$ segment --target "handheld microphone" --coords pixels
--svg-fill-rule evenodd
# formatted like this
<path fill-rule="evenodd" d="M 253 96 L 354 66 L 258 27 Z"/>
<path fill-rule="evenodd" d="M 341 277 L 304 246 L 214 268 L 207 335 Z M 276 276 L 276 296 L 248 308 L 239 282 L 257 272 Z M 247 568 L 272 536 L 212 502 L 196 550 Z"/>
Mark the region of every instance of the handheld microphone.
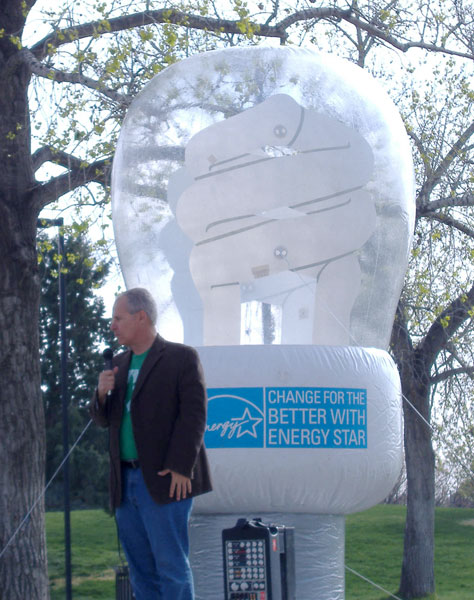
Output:
<path fill-rule="evenodd" d="M 105 370 L 111 370 L 113 369 L 113 365 L 112 361 L 113 357 L 113 352 L 111 348 L 107 348 L 103 351 L 103 355 Z M 112 394 L 112 390 L 107 391 L 107 398 L 110 398 Z"/>

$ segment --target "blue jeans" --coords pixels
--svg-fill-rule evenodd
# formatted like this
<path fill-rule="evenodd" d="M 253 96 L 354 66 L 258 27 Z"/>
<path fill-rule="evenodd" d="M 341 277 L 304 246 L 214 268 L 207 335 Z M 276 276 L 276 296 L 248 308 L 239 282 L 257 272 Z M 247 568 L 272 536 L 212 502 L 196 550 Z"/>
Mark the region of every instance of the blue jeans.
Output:
<path fill-rule="evenodd" d="M 151 497 L 146 487 L 140 468 L 134 469 L 122 466 L 122 502 L 116 513 L 119 535 L 129 566 L 131 584 L 136 600 L 194 600 L 193 579 L 188 557 L 189 548 L 188 523 L 192 505 L 192 499 L 179 500 L 165 505 L 158 505 Z"/>

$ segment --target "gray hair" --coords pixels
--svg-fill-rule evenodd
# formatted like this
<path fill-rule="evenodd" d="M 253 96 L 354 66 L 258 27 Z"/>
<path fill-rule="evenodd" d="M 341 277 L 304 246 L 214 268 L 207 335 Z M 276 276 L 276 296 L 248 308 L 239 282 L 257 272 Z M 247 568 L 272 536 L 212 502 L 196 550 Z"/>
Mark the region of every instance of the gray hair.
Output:
<path fill-rule="evenodd" d="M 126 298 L 128 307 L 128 310 L 132 315 L 142 310 L 147 314 L 152 324 L 155 324 L 157 319 L 157 309 L 155 301 L 149 291 L 144 288 L 133 288 L 118 295 L 117 298 Z"/>

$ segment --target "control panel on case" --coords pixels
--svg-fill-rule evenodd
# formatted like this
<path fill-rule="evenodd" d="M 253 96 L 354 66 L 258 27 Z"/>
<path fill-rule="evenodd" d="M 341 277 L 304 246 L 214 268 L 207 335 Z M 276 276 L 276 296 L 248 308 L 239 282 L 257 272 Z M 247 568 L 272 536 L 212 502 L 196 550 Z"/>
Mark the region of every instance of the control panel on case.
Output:
<path fill-rule="evenodd" d="M 227 540 L 225 543 L 225 554 L 226 570 L 228 577 L 227 586 L 228 598 L 231 600 L 267 600 L 267 594 L 266 570 L 265 549 L 265 542 L 263 539 L 259 540 L 243 540 Z"/>

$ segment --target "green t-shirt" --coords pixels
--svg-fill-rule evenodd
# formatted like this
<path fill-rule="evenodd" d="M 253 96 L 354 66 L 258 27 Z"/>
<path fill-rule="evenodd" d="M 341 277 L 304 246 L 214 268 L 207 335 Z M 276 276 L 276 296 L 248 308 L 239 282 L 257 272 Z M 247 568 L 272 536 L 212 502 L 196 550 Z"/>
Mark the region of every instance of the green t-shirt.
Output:
<path fill-rule="evenodd" d="M 120 455 L 122 460 L 135 460 L 138 456 L 133 433 L 131 414 L 131 404 L 133 392 L 138 376 L 141 367 L 149 351 L 144 353 L 139 355 L 132 354 L 131 362 L 129 369 L 125 402 L 120 431 Z"/>

